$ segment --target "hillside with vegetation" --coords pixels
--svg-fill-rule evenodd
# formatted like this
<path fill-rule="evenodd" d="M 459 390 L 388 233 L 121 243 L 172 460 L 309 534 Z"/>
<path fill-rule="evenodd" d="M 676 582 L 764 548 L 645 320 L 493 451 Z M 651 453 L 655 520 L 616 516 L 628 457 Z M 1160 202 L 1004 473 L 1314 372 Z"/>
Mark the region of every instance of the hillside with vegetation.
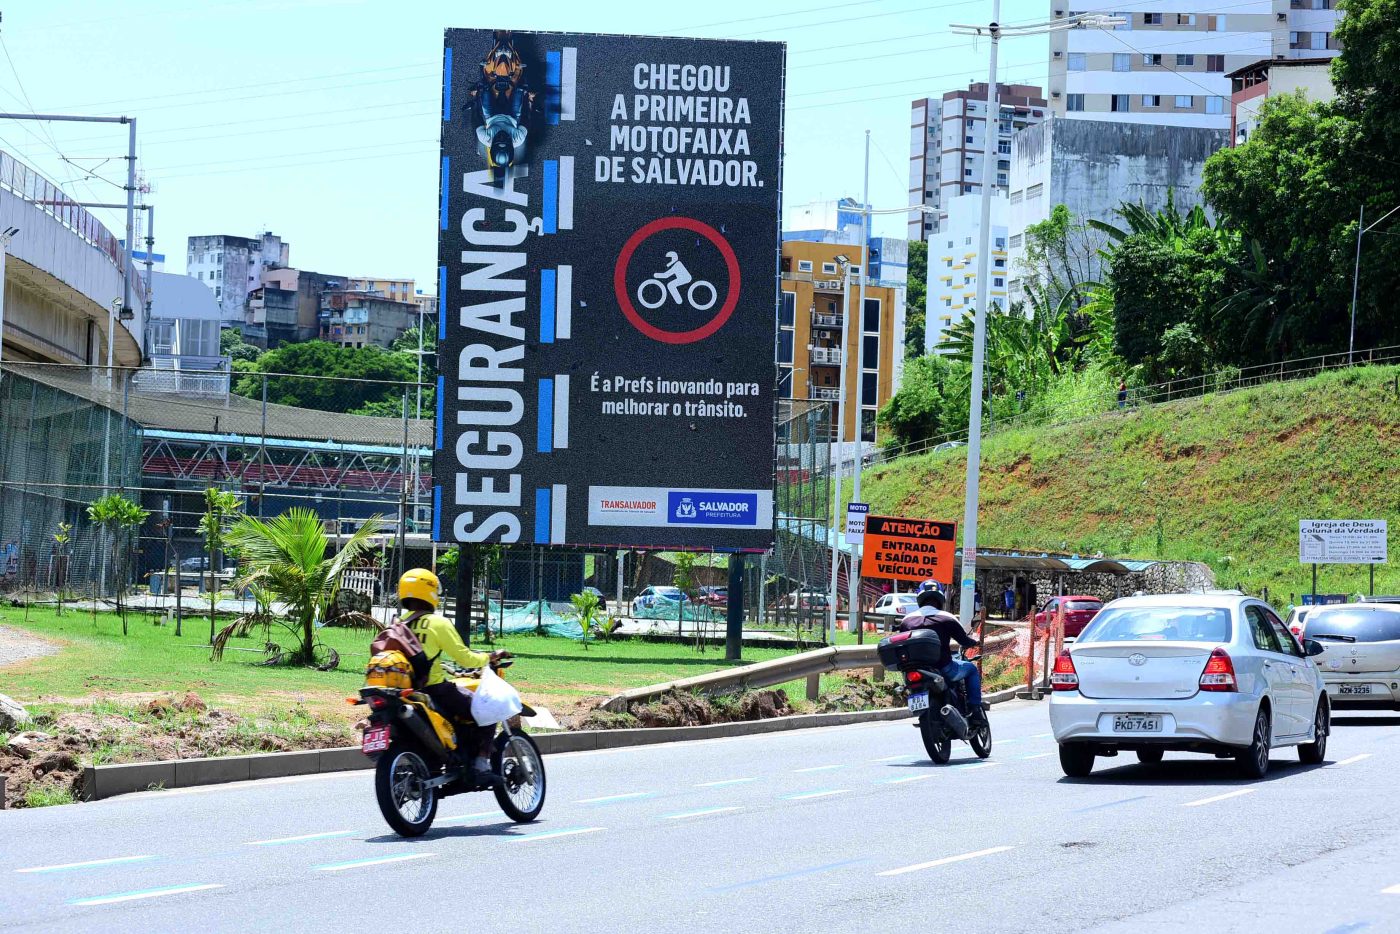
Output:
<path fill-rule="evenodd" d="M 1374 367 L 1330 372 L 1311 378 L 1118 412 L 1057 427 L 1039 427 L 999 432 L 983 441 L 979 543 L 985 548 L 1049 550 L 1136 558 L 1202 561 L 1213 567 L 1220 585 L 1258 592 L 1267 586 L 1276 604 L 1310 589 L 1310 568 L 1298 563 L 1298 519 L 1324 518 L 1384 519 L 1400 530 L 1400 367 Z M 966 448 L 900 458 L 865 473 L 863 493 L 875 512 L 962 521 Z M 1365 591 L 1367 568 L 1324 565 L 1318 590 L 1332 593 Z M 1377 593 L 1400 593 L 1400 567 L 1393 561 L 1376 569 Z M 1400 551 L 1392 530 L 1392 555 Z"/>

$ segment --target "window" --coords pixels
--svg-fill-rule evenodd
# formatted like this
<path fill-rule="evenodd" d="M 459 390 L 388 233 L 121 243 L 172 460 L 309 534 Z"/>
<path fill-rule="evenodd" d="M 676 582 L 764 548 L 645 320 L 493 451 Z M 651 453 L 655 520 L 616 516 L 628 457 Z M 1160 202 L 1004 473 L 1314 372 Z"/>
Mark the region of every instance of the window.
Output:
<path fill-rule="evenodd" d="M 993 279 L 993 286 L 999 288 L 1004 287 L 1004 278 L 997 277 Z"/>
<path fill-rule="evenodd" d="M 216 299 L 221 299 L 222 295 L 222 290 L 220 286 L 215 288 Z"/>
<path fill-rule="evenodd" d="M 1010 236 L 1010 244 L 1011 248 L 1016 249 L 1022 247 L 1023 237 L 1022 233 Z"/>
<path fill-rule="evenodd" d="M 777 362 L 781 364 L 791 364 L 793 360 L 793 350 L 794 332 L 790 330 L 780 330 L 777 348 Z"/>
<path fill-rule="evenodd" d="M 1131 57 L 1130 53 L 1114 53 L 1113 58 L 1113 70 L 1116 72 L 1127 72 L 1131 71 Z"/>
<path fill-rule="evenodd" d="M 974 142 L 973 136 L 967 135 L 965 138 L 965 142 L 970 144 Z"/>
<path fill-rule="evenodd" d="M 1038 199 L 1043 195 L 1043 184 L 1035 184 L 1026 189 L 1026 201 L 1032 201 Z"/>
<path fill-rule="evenodd" d="M 798 260 L 798 268 L 799 272 L 811 272 L 813 268 L 813 263 L 809 260 Z"/>
<path fill-rule="evenodd" d="M 973 175 L 973 170 L 970 168 L 966 168 L 964 171 L 964 176 L 969 177 Z"/>
<path fill-rule="evenodd" d="M 1265 609 L 1264 614 L 1274 633 L 1282 654 L 1298 657 L 1304 657 L 1299 641 L 1289 633 L 1280 620 L 1271 612 Z"/>
<path fill-rule="evenodd" d="M 1220 96 L 1207 96 L 1205 103 L 1205 112 L 1209 114 L 1219 114 L 1223 113 L 1224 98 Z"/>
<path fill-rule="evenodd" d="M 1003 187 L 1007 186 L 1008 182 L 1008 175 L 1005 173 L 997 173 L 996 185 Z"/>
<path fill-rule="evenodd" d="M 1330 34 L 1325 32 L 1311 32 L 1312 43 L 1311 48 L 1314 50 L 1324 50 L 1329 48 L 1328 38 Z"/>
<path fill-rule="evenodd" d="M 1159 95 L 1142 95 L 1141 102 L 1144 107 L 1159 107 L 1161 99 Z"/>
<path fill-rule="evenodd" d="M 963 194 L 971 194 L 974 190 L 974 186 L 966 183 L 963 187 Z"/>
<path fill-rule="evenodd" d="M 878 373 L 863 372 L 861 376 L 861 404 L 863 405 L 867 403 L 873 405 L 877 403 L 878 399 Z"/>
<path fill-rule="evenodd" d="M 1296 31 L 1290 31 L 1289 36 L 1290 48 L 1295 49 L 1303 47 L 1300 43 L 1300 38 L 1303 34 Z"/>
<path fill-rule="evenodd" d="M 795 306 L 796 296 L 795 292 L 783 292 L 781 295 L 781 301 L 779 315 L 779 326 L 791 328 L 795 326 Z"/>
<path fill-rule="evenodd" d="M 864 313 L 862 321 L 862 327 L 864 332 L 878 333 L 880 329 L 881 305 L 881 300 L 867 298 L 864 305 Z"/>
<path fill-rule="evenodd" d="M 996 258 L 994 261 L 994 266 L 999 269 L 1004 269 L 1006 262 L 1004 258 Z"/>
<path fill-rule="evenodd" d="M 1261 608 L 1255 605 L 1250 605 L 1245 608 L 1245 615 L 1253 642 L 1256 648 L 1265 651 L 1276 652 L 1280 651 L 1274 632 L 1265 618 Z"/>
<path fill-rule="evenodd" d="M 965 238 L 964 246 L 965 245 L 971 245 L 972 243 L 972 236 L 971 238 L 970 236 Z"/>
<path fill-rule="evenodd" d="M 1073 52 L 1068 54 L 1067 59 L 1067 69 L 1070 71 L 1085 71 L 1087 67 L 1086 54 L 1081 52 Z"/>
<path fill-rule="evenodd" d="M 1009 201 L 1011 205 L 1021 204 L 1025 194 L 1019 190 L 1011 192 Z"/>
<path fill-rule="evenodd" d="M 1178 67 L 1194 65 L 1194 54 L 1177 54 L 1175 57 L 1175 62 Z"/>
<path fill-rule="evenodd" d="M 879 358 L 879 335 L 866 335 L 862 338 L 863 368 L 868 369 L 877 369 Z"/>
<path fill-rule="evenodd" d="M 1225 67 L 1224 64 L 1224 55 L 1208 55 L 1206 69 L 1209 72 L 1223 72 Z"/>
<path fill-rule="evenodd" d="M 1196 21 L 1196 17 L 1195 14 L 1182 13 L 1177 13 L 1177 25 L 1195 25 Z"/>
<path fill-rule="evenodd" d="M 1190 95 L 1175 95 L 1175 109 L 1192 109 L 1194 106 L 1194 96 Z"/>
<path fill-rule="evenodd" d="M 781 367 L 780 372 L 777 393 L 780 398 L 792 398 L 792 369 L 789 367 Z"/>
<path fill-rule="evenodd" d="M 953 264 L 951 257 L 946 260 L 946 268 L 951 268 Z M 950 246 L 951 248 L 951 243 Z"/>
<path fill-rule="evenodd" d="M 1129 95 L 1123 94 L 1114 94 L 1111 99 L 1111 112 L 1130 112 Z"/>
<path fill-rule="evenodd" d="M 951 250 L 954 246 L 954 242 L 951 239 L 947 241 L 947 248 Z"/>
<path fill-rule="evenodd" d="M 995 237 L 994 240 L 994 245 L 995 249 L 1005 249 L 1006 242 L 1005 237 Z"/>
<path fill-rule="evenodd" d="M 824 262 L 822 264 L 822 272 L 829 275 L 838 273 L 836 263 Z"/>
<path fill-rule="evenodd" d="M 1208 31 L 1223 31 L 1225 28 L 1226 16 L 1222 14 L 1213 14 L 1207 16 L 1207 27 Z"/>
<path fill-rule="evenodd" d="M 1396 641 L 1400 641 L 1400 611 L 1388 604 L 1353 604 L 1316 609 L 1307 616 L 1304 633 L 1309 638 L 1324 638 L 1351 644 Z"/>
<path fill-rule="evenodd" d="M 1115 31 L 1131 31 L 1132 27 L 1132 14 L 1124 12 L 1117 12 L 1113 14 L 1113 18 L 1122 20 L 1121 24 L 1114 27 Z"/>
<path fill-rule="evenodd" d="M 1144 25 L 1161 25 L 1163 20 L 1163 13 L 1142 13 L 1142 21 Z"/>
<path fill-rule="evenodd" d="M 1077 95 L 1073 93 L 1066 95 L 1066 108 L 1068 112 L 1082 112 L 1085 108 L 1085 95 L 1081 93 Z"/>
<path fill-rule="evenodd" d="M 1011 144 L 1009 140 L 1002 140 L 998 142 L 998 154 L 1011 154 Z"/>
<path fill-rule="evenodd" d="M 1211 607 L 1123 607 L 1105 609 L 1095 616 L 1076 641 L 1080 645 L 1098 642 L 1139 641 L 1185 641 L 1215 643 L 1229 642 L 1231 633 L 1231 615 L 1228 610 Z"/>
<path fill-rule="evenodd" d="M 945 307 L 952 307 L 952 301 L 951 297 L 945 297 L 944 300 Z"/>
<path fill-rule="evenodd" d="M 1162 63 L 1162 54 L 1150 53 L 1143 55 L 1143 64 L 1146 66 L 1160 66 Z"/>

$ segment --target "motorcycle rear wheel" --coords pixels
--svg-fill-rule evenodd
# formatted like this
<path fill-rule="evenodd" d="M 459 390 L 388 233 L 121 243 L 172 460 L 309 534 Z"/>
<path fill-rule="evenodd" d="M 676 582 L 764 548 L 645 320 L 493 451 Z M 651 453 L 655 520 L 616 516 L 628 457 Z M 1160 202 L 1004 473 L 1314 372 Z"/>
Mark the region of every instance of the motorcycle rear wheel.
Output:
<path fill-rule="evenodd" d="M 535 821 L 542 810 L 546 793 L 546 777 L 542 757 L 536 742 L 524 732 L 517 731 L 509 734 L 501 733 L 496 737 L 492 757 L 492 768 L 503 780 L 494 790 L 499 805 L 505 814 L 517 823 L 527 823 Z"/>
<path fill-rule="evenodd" d="M 396 743 L 379 756 L 376 766 L 375 787 L 378 804 L 386 821 L 395 832 L 406 837 L 419 837 L 431 828 L 438 806 L 438 789 L 422 787 L 433 775 L 433 771 L 421 753 L 414 748 Z"/>
<path fill-rule="evenodd" d="M 980 725 L 970 725 L 968 741 L 978 758 L 985 759 L 990 756 L 992 749 L 992 735 L 989 720 L 983 711 Z"/>
<path fill-rule="evenodd" d="M 921 737 L 926 750 L 932 761 L 939 765 L 945 764 L 949 761 L 951 754 L 951 737 L 941 723 L 935 722 L 932 710 L 922 713 L 919 723 Z"/>

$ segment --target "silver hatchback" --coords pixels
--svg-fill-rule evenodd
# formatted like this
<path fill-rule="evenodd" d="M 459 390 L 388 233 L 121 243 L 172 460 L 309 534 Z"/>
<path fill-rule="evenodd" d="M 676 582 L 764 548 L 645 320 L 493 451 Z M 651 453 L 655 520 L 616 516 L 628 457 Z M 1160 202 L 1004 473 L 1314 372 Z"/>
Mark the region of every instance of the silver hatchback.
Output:
<path fill-rule="evenodd" d="M 1258 778 L 1267 772 L 1271 748 L 1296 745 L 1304 763 L 1322 762 L 1330 729 L 1330 706 L 1312 656 L 1323 651 L 1315 642 L 1299 643 L 1266 603 L 1240 594 L 1176 595 L 1124 598 L 1108 604 L 1058 658 L 1051 676 L 1050 718 L 1065 774 L 1078 778 L 1089 774 L 1096 758 L 1131 750 L 1142 763 L 1158 763 L 1166 751 L 1200 752 L 1235 758 L 1245 775 Z"/>
<path fill-rule="evenodd" d="M 1306 618 L 1304 635 L 1322 645 L 1324 651 L 1316 660 L 1332 705 L 1389 709 L 1400 709 L 1400 605 L 1388 603 L 1357 603 L 1316 607 Z"/>

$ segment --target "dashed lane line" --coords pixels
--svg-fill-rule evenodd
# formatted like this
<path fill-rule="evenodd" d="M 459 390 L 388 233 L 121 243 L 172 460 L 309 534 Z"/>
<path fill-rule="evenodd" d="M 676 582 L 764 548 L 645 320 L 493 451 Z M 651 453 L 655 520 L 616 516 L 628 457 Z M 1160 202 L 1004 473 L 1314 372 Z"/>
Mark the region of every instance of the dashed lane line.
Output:
<path fill-rule="evenodd" d="M 880 876 L 895 876 L 964 861 L 1002 853 L 1015 848 L 1012 846 L 1000 846 L 956 855 L 884 871 L 877 874 Z"/>
<path fill-rule="evenodd" d="M 589 827 L 585 828 L 573 828 L 530 834 L 508 838 L 508 842 L 515 843 L 534 841 L 599 832 L 605 829 L 600 827 Z"/>
<path fill-rule="evenodd" d="M 353 835 L 358 832 L 350 829 L 341 831 L 321 832 L 289 837 L 246 842 L 245 845 L 252 846 L 272 846 L 290 844 L 327 839 L 344 837 Z"/>
<path fill-rule="evenodd" d="M 436 855 L 432 853 L 406 853 L 383 857 L 377 857 L 336 863 L 324 864 L 312 867 L 314 871 L 331 872 L 337 872 L 351 869 L 409 861 L 432 857 Z"/>
<path fill-rule="evenodd" d="M 71 871 L 152 860 L 157 857 L 150 855 L 131 855 L 63 864 L 15 869 L 15 872 L 28 874 L 49 873 Z"/>
<path fill-rule="evenodd" d="M 1185 803 L 1181 806 L 1190 807 L 1194 807 L 1206 805 L 1254 793 L 1256 789 L 1250 788 L 1246 788 Z"/>
<path fill-rule="evenodd" d="M 821 772 L 832 771 L 844 768 L 844 764 L 830 764 L 828 765 L 816 766 L 812 767 L 802 768 L 792 770 L 792 774 L 814 773 Z"/>
<path fill-rule="evenodd" d="M 680 820 L 743 810 L 738 806 L 729 806 L 727 807 L 716 807 L 664 815 L 661 819 L 670 820 Z"/>
<path fill-rule="evenodd" d="M 753 777 L 728 779 L 698 783 L 693 787 L 702 788 L 706 788 L 723 787 L 754 782 L 758 780 Z"/>
<path fill-rule="evenodd" d="M 848 793 L 849 789 L 830 789 L 782 796 L 782 800 L 793 801 L 800 801 L 828 797 Z"/>
<path fill-rule="evenodd" d="M 655 792 L 636 792 L 582 799 L 575 802 L 577 804 L 610 804 L 619 802 L 649 798 L 654 796 Z"/>
<path fill-rule="evenodd" d="M 1329 764 L 1329 767 L 1341 767 L 1357 763 L 1371 757 L 1372 754 L 1367 753 L 1363 753 Z"/>
<path fill-rule="evenodd" d="M 222 884 L 190 884 L 184 885 L 133 891 L 109 895 L 68 900 L 67 904 L 74 906 L 97 906 L 152 898 L 222 888 Z"/>

